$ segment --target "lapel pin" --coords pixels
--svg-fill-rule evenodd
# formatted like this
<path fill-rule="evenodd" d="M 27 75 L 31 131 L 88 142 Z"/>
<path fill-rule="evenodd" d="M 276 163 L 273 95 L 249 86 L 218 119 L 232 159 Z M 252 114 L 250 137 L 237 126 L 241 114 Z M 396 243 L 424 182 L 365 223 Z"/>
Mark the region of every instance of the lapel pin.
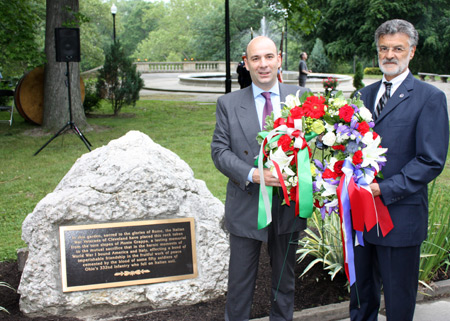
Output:
<path fill-rule="evenodd" d="M 404 94 L 402 93 L 398 96 L 401 98 L 405 97 L 404 96 Z"/>

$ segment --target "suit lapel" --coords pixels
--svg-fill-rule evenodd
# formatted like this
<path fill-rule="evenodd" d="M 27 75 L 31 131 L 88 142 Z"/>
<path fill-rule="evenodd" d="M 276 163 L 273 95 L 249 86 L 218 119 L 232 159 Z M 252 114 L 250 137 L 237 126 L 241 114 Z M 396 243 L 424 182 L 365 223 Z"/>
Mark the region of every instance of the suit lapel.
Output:
<path fill-rule="evenodd" d="M 256 109 L 255 100 L 254 102 L 252 87 L 248 86 L 246 92 L 242 92 L 241 99 L 239 103 L 239 107 L 236 110 L 239 122 L 245 137 L 252 150 L 256 156 L 259 152 L 259 145 L 256 139 L 257 135 L 260 131 L 260 126 Z"/>
<path fill-rule="evenodd" d="M 381 121 L 402 102 L 409 98 L 410 94 L 409 92 L 413 89 L 413 80 L 411 72 L 408 76 L 394 93 L 388 100 L 386 104 L 378 118 L 377 117 L 376 123 Z"/>
<path fill-rule="evenodd" d="M 377 93 L 381 84 L 381 80 L 373 85 L 372 90 L 368 91 L 367 92 L 367 98 L 364 97 L 365 107 L 369 109 L 372 113 L 373 117 L 375 116 L 375 107 L 377 103 L 375 100 L 376 100 Z"/>

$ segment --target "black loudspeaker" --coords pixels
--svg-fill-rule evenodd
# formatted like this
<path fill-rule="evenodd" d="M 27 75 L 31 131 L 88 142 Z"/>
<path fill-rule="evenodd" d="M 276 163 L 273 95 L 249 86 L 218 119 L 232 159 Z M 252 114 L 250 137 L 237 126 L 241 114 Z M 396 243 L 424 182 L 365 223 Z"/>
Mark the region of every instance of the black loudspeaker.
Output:
<path fill-rule="evenodd" d="M 78 28 L 55 28 L 55 38 L 56 60 L 58 62 L 80 62 L 80 34 Z"/>

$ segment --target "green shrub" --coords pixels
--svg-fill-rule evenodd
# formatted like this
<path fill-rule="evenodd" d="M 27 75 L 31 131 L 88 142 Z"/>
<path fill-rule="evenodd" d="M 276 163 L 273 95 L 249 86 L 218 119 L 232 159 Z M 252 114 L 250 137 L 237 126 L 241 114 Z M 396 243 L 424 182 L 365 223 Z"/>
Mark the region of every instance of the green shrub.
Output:
<path fill-rule="evenodd" d="M 427 239 L 423 243 L 421 247 L 421 253 L 419 278 L 422 282 L 429 283 L 439 269 L 444 268 L 448 269 L 450 265 L 450 209 L 445 201 L 443 201 L 443 191 L 435 191 L 435 183 L 434 181 L 430 189 L 429 198 L 430 199 L 429 206 L 428 231 Z"/>
<path fill-rule="evenodd" d="M 94 79 L 86 79 L 84 80 L 85 88 L 85 96 L 83 104 L 83 106 L 85 113 L 89 113 L 97 109 L 99 109 L 101 100 L 102 98 L 97 94 L 96 89 L 96 85 L 97 81 Z"/>
<path fill-rule="evenodd" d="M 319 38 L 317 38 L 314 46 L 310 56 L 310 65 L 309 67 L 315 72 L 321 73 L 329 71 L 329 67 L 330 63 L 325 51 L 323 43 Z"/>
<path fill-rule="evenodd" d="M 305 268 L 302 275 L 306 273 L 316 264 L 320 263 L 324 265 L 324 270 L 328 270 L 328 273 L 333 281 L 336 274 L 340 272 L 344 274 L 344 261 L 340 229 L 340 220 L 338 216 L 333 214 L 322 220 L 320 212 L 315 210 L 312 216 L 308 221 L 312 228 L 307 228 L 305 231 L 307 235 L 299 241 L 299 248 L 296 253 L 300 255 L 298 262 L 302 261 L 306 256 L 310 255 L 316 258 Z"/>
<path fill-rule="evenodd" d="M 139 98 L 139 91 L 143 88 L 144 84 L 139 72 L 137 72 L 135 63 L 133 64 L 132 59 L 128 58 L 123 50 L 119 41 L 113 43 L 106 54 L 104 66 L 99 71 L 96 88 L 97 90 L 97 95 L 110 101 L 115 116 L 117 116 L 124 105 L 134 105 Z"/>
<path fill-rule="evenodd" d="M 356 91 L 360 89 L 364 87 L 363 79 L 364 75 L 361 61 L 356 63 L 355 74 L 353 80 L 353 86 L 355 89 L 355 91 L 353 93 L 352 91 L 351 97 L 353 97 Z"/>
<path fill-rule="evenodd" d="M 381 70 L 377 67 L 366 67 L 364 70 L 364 74 L 367 75 L 382 75 L 382 74 Z"/>

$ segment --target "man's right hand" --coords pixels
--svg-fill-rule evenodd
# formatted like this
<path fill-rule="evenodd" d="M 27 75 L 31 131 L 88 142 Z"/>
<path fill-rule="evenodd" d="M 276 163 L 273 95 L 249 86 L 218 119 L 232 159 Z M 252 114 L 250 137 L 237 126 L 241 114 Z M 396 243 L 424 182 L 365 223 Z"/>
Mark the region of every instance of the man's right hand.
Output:
<path fill-rule="evenodd" d="M 274 176 L 273 175 L 270 170 L 266 168 L 266 169 L 263 170 L 265 185 L 268 186 L 281 187 L 281 183 L 280 183 L 279 179 Z M 259 169 L 255 169 L 254 173 L 253 171 L 252 179 L 254 183 L 260 184 L 261 180 Z M 287 175 L 283 175 L 283 179 L 287 179 Z"/>

